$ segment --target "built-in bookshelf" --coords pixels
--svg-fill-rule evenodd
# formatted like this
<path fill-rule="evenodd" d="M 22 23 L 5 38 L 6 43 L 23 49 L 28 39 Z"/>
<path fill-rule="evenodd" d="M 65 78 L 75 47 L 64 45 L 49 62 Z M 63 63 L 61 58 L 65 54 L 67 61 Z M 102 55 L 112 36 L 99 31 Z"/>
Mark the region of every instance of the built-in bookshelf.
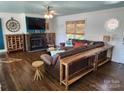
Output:
<path fill-rule="evenodd" d="M 6 39 L 7 47 L 8 52 L 22 50 L 24 50 L 24 35 L 22 34 L 14 34 L 12 35 L 6 35 Z"/>

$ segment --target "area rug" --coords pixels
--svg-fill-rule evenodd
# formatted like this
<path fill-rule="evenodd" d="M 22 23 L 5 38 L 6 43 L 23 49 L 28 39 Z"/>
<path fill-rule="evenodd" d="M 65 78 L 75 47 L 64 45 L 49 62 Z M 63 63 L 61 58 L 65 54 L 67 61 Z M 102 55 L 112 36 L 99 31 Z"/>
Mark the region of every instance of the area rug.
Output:
<path fill-rule="evenodd" d="M 5 63 L 9 63 L 18 62 L 22 61 L 22 59 L 14 58 L 0 58 L 0 62 Z"/>

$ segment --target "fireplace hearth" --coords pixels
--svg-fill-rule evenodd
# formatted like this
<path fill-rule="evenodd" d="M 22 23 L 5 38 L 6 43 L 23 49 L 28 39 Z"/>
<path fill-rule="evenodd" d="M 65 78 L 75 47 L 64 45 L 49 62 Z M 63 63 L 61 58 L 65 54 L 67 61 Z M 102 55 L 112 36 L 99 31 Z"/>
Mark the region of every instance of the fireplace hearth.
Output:
<path fill-rule="evenodd" d="M 26 39 L 26 50 L 29 51 L 43 50 L 47 49 L 48 48 L 47 43 L 46 37 L 44 33 L 36 33 L 38 34 L 34 33 L 32 34 L 27 34 Z"/>

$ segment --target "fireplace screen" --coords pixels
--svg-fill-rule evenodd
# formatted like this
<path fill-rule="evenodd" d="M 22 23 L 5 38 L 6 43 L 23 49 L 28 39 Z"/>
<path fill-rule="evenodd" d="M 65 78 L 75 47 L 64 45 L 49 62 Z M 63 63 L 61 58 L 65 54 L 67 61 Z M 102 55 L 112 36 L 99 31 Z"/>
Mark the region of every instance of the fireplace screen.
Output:
<path fill-rule="evenodd" d="M 35 34 L 31 36 L 30 39 L 30 50 L 33 51 L 33 50 L 46 49 L 47 48 L 47 44 L 46 39 L 43 35 L 39 35 Z"/>

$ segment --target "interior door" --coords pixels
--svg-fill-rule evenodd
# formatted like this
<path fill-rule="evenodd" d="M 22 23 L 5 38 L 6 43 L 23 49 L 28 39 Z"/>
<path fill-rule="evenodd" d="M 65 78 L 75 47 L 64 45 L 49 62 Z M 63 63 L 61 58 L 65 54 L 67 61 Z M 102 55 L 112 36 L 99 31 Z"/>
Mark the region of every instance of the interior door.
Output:
<path fill-rule="evenodd" d="M 4 45 L 3 34 L 2 30 L 1 19 L 0 20 L 0 50 L 3 49 L 4 49 Z"/>

